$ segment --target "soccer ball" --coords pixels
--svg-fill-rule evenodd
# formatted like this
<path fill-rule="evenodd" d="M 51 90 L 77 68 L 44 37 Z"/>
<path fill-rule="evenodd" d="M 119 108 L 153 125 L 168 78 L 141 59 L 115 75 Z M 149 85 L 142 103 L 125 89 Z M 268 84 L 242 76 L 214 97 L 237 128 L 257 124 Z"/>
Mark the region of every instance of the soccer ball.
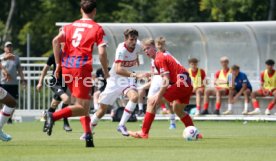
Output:
<path fill-rule="evenodd" d="M 187 140 L 188 141 L 193 141 L 198 139 L 197 136 L 198 138 L 199 131 L 196 127 L 192 126 L 189 126 L 185 128 L 183 132 L 183 138 Z"/>

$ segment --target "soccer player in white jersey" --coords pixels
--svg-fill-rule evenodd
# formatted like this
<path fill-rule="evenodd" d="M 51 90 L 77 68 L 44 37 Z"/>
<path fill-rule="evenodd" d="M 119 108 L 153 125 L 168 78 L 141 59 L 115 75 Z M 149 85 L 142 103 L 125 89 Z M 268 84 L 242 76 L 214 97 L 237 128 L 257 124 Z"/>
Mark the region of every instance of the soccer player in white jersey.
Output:
<path fill-rule="evenodd" d="M 138 94 L 136 86 L 136 79 L 144 78 L 145 77 L 149 77 L 149 74 L 137 73 L 134 72 L 133 69 L 135 66 L 139 65 L 138 54 L 142 52 L 142 49 L 139 41 L 137 42 L 138 35 L 138 31 L 131 28 L 124 31 L 124 37 L 125 41 L 119 44 L 116 50 L 115 60 L 111 69 L 109 73 L 110 77 L 107 80 L 107 85 L 105 89 L 101 94 L 99 100 L 100 107 L 96 113 L 92 117 L 91 121 L 92 129 L 96 126 L 100 118 L 102 118 L 106 112 L 108 105 L 113 105 L 116 100 L 119 96 L 123 94 L 129 98 L 129 100 L 126 106 L 122 117 L 117 129 L 117 131 L 122 133 L 123 136 L 130 136 L 125 125 L 135 109 L 138 101 Z"/>
<path fill-rule="evenodd" d="M 154 76 L 152 78 L 151 83 L 152 81 L 148 94 L 148 98 L 152 97 L 157 93 L 159 92 L 160 88 L 162 85 L 162 78 L 158 73 L 154 64 L 154 60 L 152 59 L 151 61 L 152 69 L 154 72 Z M 159 37 L 155 39 L 155 43 L 157 50 L 157 51 L 162 52 L 169 54 L 170 54 L 169 51 L 166 50 L 166 39 L 163 37 Z M 176 128 L 175 115 L 175 114 L 170 104 L 167 104 L 168 108 L 169 106 L 170 121 L 170 125 L 169 129 L 174 129 Z"/>

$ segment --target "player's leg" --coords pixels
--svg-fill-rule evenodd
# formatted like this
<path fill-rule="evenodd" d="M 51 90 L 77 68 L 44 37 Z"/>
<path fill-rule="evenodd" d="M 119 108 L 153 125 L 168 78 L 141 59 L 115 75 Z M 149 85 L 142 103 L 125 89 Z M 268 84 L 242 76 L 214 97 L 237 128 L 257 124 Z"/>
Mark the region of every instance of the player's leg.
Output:
<path fill-rule="evenodd" d="M 201 105 L 201 97 L 204 93 L 204 88 L 197 88 L 195 92 L 196 96 L 196 111 L 195 116 L 199 116 L 200 115 Z"/>
<path fill-rule="evenodd" d="M 13 113 L 17 104 L 15 99 L 8 93 L 7 92 L 7 91 L 0 87 L 0 102 L 4 104 L 4 105 L 1 112 L 0 117 L 0 140 L 5 141 L 9 141 L 13 138 L 9 135 L 4 133 L 2 129 L 3 129 L 3 127 L 7 122 Z"/>
<path fill-rule="evenodd" d="M 93 97 L 93 98 L 94 111 L 97 111 L 99 108 L 99 102 L 98 102 L 100 94 L 101 94 L 101 91 L 97 90 L 99 91 L 94 92 Z"/>
<path fill-rule="evenodd" d="M 143 110 L 144 102 L 144 98 L 146 94 L 146 92 L 144 88 L 142 88 L 138 90 L 139 99 L 138 100 L 138 116 L 143 116 Z"/>
<path fill-rule="evenodd" d="M 110 79 L 107 79 L 107 83 L 106 87 L 102 93 L 100 94 L 98 102 L 99 102 L 99 109 L 95 112 L 91 118 L 91 122 L 92 130 L 94 130 L 100 120 L 105 114 L 107 110 L 109 105 L 113 105 L 117 99 L 122 93 L 125 87 L 123 87 L 117 86 L 115 81 L 111 81 L 112 78 L 108 78 Z"/>
<path fill-rule="evenodd" d="M 148 137 L 148 136 L 150 129 L 155 117 L 157 106 L 158 108 L 158 105 L 156 106 L 155 107 L 153 101 L 154 97 L 149 97 L 147 101 L 147 107 L 145 116 L 143 121 L 142 130 L 138 132 L 135 132 L 129 131 L 129 135 L 135 138 L 140 138 L 147 139 Z"/>
<path fill-rule="evenodd" d="M 216 108 L 214 112 L 214 114 L 219 115 L 220 115 L 221 101 L 221 97 L 227 95 L 228 95 L 229 92 L 228 89 L 223 88 L 221 89 L 217 89 L 216 92 Z"/>
<path fill-rule="evenodd" d="M 176 99 L 173 103 L 173 108 L 176 114 L 180 119 L 182 123 L 183 123 L 185 127 L 194 126 L 194 124 L 192 118 L 185 112 L 184 111 L 184 110 L 187 105 L 186 103 L 181 103 L 177 100 Z M 202 138 L 202 135 L 200 134 L 198 134 L 197 138 Z"/>
<path fill-rule="evenodd" d="M 244 115 L 248 113 L 249 99 L 249 98 L 251 94 L 251 90 L 250 89 L 246 89 L 243 93 L 244 97 L 244 109 L 242 113 Z"/>
<path fill-rule="evenodd" d="M 177 116 L 178 116 L 185 126 L 186 127 L 190 126 L 194 126 L 193 122 L 190 116 L 185 112 L 184 113 L 184 109 L 187 105 L 188 104 L 177 103 L 179 102 L 175 101 L 173 103 L 173 109 Z"/>
<path fill-rule="evenodd" d="M 256 115 L 261 113 L 259 103 L 256 98 L 262 96 L 264 96 L 265 95 L 263 90 L 261 89 L 253 92 L 252 93 L 251 95 L 252 103 L 254 110 L 250 112 L 246 113 L 249 115 Z"/>
<path fill-rule="evenodd" d="M 125 125 L 128 120 L 131 116 L 135 109 L 137 105 L 138 99 L 138 94 L 136 90 L 137 89 L 129 89 L 126 94 L 126 95 L 129 99 L 129 100 L 124 110 L 122 117 L 118 126 L 117 131 L 122 133 L 123 136 L 129 136 L 129 134 Z"/>
<path fill-rule="evenodd" d="M 46 134 L 51 135 L 54 121 L 61 120 L 59 119 L 77 116 L 86 116 L 89 112 L 90 94 L 92 81 L 85 78 L 91 78 L 91 73 L 90 71 L 82 72 L 84 71 L 70 69 L 70 70 L 66 69 L 62 70 L 63 74 L 67 74 L 66 78 L 64 75 L 64 79 L 65 81 L 67 86 L 71 92 L 72 94 L 76 99 L 75 104 L 71 105 L 68 106 L 54 113 L 47 112 L 47 123 L 48 129 Z M 69 77 L 73 77 L 72 79 Z"/>
<path fill-rule="evenodd" d="M 204 115 L 209 114 L 208 110 L 209 104 L 209 97 L 211 96 L 215 96 L 216 94 L 216 89 L 214 88 L 208 88 L 210 89 L 206 89 L 204 95 L 204 107 L 202 108 L 204 108 L 201 114 Z"/>
<path fill-rule="evenodd" d="M 272 101 L 269 103 L 265 112 L 266 115 L 270 115 L 271 113 L 271 111 L 275 105 L 276 101 L 276 90 L 273 92 L 271 92 L 271 96 L 273 97 Z"/>
<path fill-rule="evenodd" d="M 168 108 L 169 113 L 170 117 L 170 125 L 169 129 L 176 129 L 176 124 L 175 113 L 172 106 L 171 107 L 171 103 L 167 102 L 165 103 Z"/>
<path fill-rule="evenodd" d="M 223 115 L 228 115 L 233 113 L 232 109 L 234 102 L 234 95 L 237 93 L 235 89 L 229 89 L 228 105 L 228 109 L 224 112 L 223 111 Z"/>
<path fill-rule="evenodd" d="M 61 107 L 62 109 L 66 107 L 70 104 L 70 99 L 68 95 L 64 92 L 65 93 L 60 94 L 60 96 L 59 96 L 62 101 L 62 107 Z M 66 132 L 70 132 L 72 131 L 72 127 L 71 129 L 68 119 L 68 118 L 63 118 L 64 126 L 63 124 L 63 128 Z"/>
<path fill-rule="evenodd" d="M 56 99 L 56 94 L 54 94 L 54 99 L 53 97 L 51 104 L 49 109 L 48 107 L 48 112 L 49 112 L 53 113 L 57 110 L 56 109 L 58 106 L 60 102 L 60 100 L 56 100 L 55 97 Z M 47 122 L 45 119 L 44 125 L 42 130 L 44 131 L 42 132 L 47 132 L 47 128 L 48 130 L 47 126 Z M 44 118 L 46 118 L 47 113 L 45 110 L 44 113 Z"/>

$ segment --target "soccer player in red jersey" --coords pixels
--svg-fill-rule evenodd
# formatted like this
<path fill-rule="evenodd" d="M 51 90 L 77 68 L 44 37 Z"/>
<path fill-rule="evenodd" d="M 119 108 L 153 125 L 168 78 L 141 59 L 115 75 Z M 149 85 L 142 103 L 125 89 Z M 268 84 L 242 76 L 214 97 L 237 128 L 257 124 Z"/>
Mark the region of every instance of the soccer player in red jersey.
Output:
<path fill-rule="evenodd" d="M 194 125 L 192 119 L 188 114 L 184 112 L 184 109 L 189 102 L 190 97 L 192 94 L 193 88 L 192 83 L 187 70 L 171 55 L 163 52 L 157 52 L 154 40 L 150 39 L 143 40 L 143 49 L 147 56 L 154 59 L 154 63 L 156 68 L 158 72 L 162 77 L 163 81 L 162 86 L 157 94 L 149 98 L 147 104 L 147 112 L 146 112 L 142 128 L 142 131 L 137 132 L 133 132 L 129 131 L 130 135 L 135 138 L 140 138 L 147 139 L 151 125 L 155 117 L 156 109 L 161 102 L 164 97 L 168 102 L 172 102 L 173 109 L 176 114 L 180 119 L 186 127 Z M 200 133 L 197 137 L 202 137 Z"/>
<path fill-rule="evenodd" d="M 86 134 L 85 138 L 86 140 L 86 147 L 94 147 L 93 140 L 91 132 L 89 112 L 90 98 L 90 93 L 92 85 L 92 78 L 91 74 L 92 70 L 92 53 L 94 44 L 96 43 L 98 47 L 98 51 L 104 74 L 107 77 L 109 77 L 107 60 L 106 49 L 106 43 L 104 39 L 105 34 L 101 26 L 99 25 L 93 20 L 96 14 L 96 0 L 81 0 L 80 5 L 81 7 L 82 19 L 76 21 L 68 25 L 63 27 L 62 31 L 53 39 L 53 48 L 55 56 L 56 63 L 56 67 L 55 76 L 58 77 L 59 72 L 62 68 L 62 74 L 64 81 L 71 92 L 72 96 L 76 98 L 75 104 L 64 108 L 61 110 L 54 113 L 48 112 L 46 116 L 47 126 L 47 134 L 51 135 L 54 122 L 62 118 L 65 118 L 77 116 L 82 116 L 81 121 L 84 131 Z M 60 43 L 64 43 L 64 51 L 62 55 L 60 55 Z"/>

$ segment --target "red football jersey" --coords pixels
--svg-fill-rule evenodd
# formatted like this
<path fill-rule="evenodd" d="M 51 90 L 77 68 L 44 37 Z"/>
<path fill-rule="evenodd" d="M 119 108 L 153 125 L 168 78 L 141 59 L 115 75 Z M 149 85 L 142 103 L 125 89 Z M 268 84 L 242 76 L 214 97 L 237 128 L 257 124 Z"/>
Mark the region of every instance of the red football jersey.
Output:
<path fill-rule="evenodd" d="M 68 68 L 80 68 L 84 67 L 87 69 L 92 69 L 92 55 L 93 47 L 96 42 L 97 46 L 105 45 L 106 43 L 104 40 L 105 33 L 101 26 L 95 22 L 91 19 L 81 19 L 63 27 L 62 31 L 64 35 L 65 39 L 64 51 L 62 55 L 62 66 Z"/>
<path fill-rule="evenodd" d="M 188 77 L 188 73 L 186 69 L 180 64 L 178 60 L 177 60 L 171 55 L 166 53 L 160 52 L 158 52 L 154 61 L 155 66 L 157 70 L 160 75 L 169 73 L 170 79 L 170 83 L 172 84 L 176 83 L 179 77 L 178 75 L 181 74 L 186 73 Z M 190 80 L 186 83 L 189 83 L 190 85 Z"/>

